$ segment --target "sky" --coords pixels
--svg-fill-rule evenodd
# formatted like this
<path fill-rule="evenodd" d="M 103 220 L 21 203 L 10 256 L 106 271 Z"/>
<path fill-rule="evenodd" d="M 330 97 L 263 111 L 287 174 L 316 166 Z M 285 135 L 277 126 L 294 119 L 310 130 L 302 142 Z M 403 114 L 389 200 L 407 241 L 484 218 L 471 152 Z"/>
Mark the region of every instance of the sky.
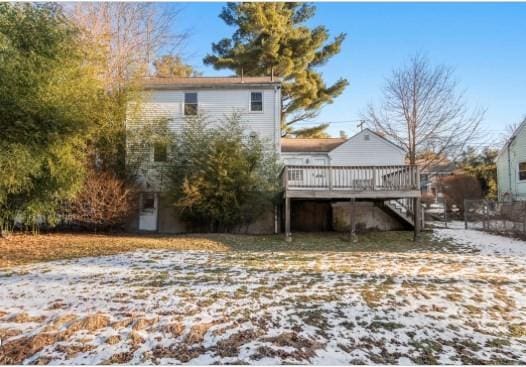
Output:
<path fill-rule="evenodd" d="M 317 11 L 308 26 L 325 25 L 332 36 L 343 32 L 347 34 L 341 52 L 319 69 L 328 84 L 342 77 L 347 78 L 351 85 L 331 104 L 323 108 L 318 117 L 302 126 L 312 126 L 316 123 L 331 122 L 329 132 L 336 137 L 341 129 L 351 135 L 359 130 L 357 124 L 368 104 L 381 101 L 382 86 L 393 69 L 404 64 L 410 56 L 419 53 L 425 54 L 433 64 L 444 64 L 454 68 L 460 91 L 464 92 L 470 107 L 487 109 L 482 126 L 485 144 L 496 142 L 509 124 L 520 122 L 526 113 L 526 3 L 316 3 Z M 173 26 L 176 31 L 188 31 L 190 35 L 181 51 L 187 62 L 205 75 L 232 75 L 229 70 L 216 70 L 202 63 L 203 56 L 211 52 L 211 43 L 232 35 L 234 28 L 227 26 L 218 16 L 225 3 L 180 3 L 163 5 L 177 7 L 180 11 L 177 22 Z"/>

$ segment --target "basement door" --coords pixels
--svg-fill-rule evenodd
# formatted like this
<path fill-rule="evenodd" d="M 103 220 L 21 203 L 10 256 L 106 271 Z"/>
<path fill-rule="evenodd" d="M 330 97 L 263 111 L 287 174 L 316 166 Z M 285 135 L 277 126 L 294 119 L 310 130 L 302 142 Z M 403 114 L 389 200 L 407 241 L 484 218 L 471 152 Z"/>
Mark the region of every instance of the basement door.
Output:
<path fill-rule="evenodd" d="M 141 194 L 140 203 L 139 228 L 140 231 L 158 231 L 157 225 L 158 209 L 158 194 L 149 192 L 145 192 Z"/>

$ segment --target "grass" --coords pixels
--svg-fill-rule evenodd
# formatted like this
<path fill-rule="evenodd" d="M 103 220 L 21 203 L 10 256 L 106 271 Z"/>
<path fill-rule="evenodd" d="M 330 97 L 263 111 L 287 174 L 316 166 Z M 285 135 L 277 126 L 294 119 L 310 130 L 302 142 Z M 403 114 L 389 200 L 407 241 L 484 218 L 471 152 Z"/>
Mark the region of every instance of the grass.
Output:
<path fill-rule="evenodd" d="M 117 235 L 95 234 L 14 234 L 5 239 L 0 239 L 0 268 L 37 262 L 95 256 L 102 256 L 143 249 L 164 249 L 186 251 L 192 250 L 215 251 L 232 251 L 279 252 L 302 251 L 372 252 L 378 251 L 389 252 L 404 252 L 420 250 L 447 250 L 449 244 L 432 240 L 430 234 L 424 234 L 418 242 L 414 242 L 411 231 L 393 231 L 389 232 L 372 232 L 359 235 L 357 243 L 350 242 L 347 235 L 343 233 L 294 233 L 292 242 L 285 242 L 283 235 L 198 234 L 192 235 Z"/>

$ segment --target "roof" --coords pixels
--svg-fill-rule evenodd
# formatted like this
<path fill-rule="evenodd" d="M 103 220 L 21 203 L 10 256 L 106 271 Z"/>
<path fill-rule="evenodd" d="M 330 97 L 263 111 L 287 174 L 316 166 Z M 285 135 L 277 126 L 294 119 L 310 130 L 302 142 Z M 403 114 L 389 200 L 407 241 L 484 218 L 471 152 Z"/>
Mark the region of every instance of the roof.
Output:
<path fill-rule="evenodd" d="M 436 162 L 432 162 L 430 163 L 424 160 L 420 160 L 416 162 L 418 166 L 422 166 L 421 173 L 428 174 L 445 174 L 452 173 L 457 170 L 457 165 L 453 162 L 448 161 Z"/>
<path fill-rule="evenodd" d="M 347 139 L 345 138 L 282 138 L 282 152 L 330 152 L 344 143 L 351 140 L 356 137 L 365 132 L 371 133 L 400 150 L 404 151 L 402 148 L 383 136 L 367 128 Z"/>
<path fill-rule="evenodd" d="M 225 87 L 264 86 L 281 85 L 281 79 L 279 78 L 267 76 L 255 77 L 245 77 L 231 76 L 229 77 L 185 77 L 163 78 L 151 77 L 143 80 L 143 86 L 147 89 L 168 89 L 189 87 L 196 88 L 215 88 Z"/>
<path fill-rule="evenodd" d="M 496 159 L 499 159 L 502 153 L 506 150 L 519 134 L 526 124 L 526 116 L 523 120 L 517 127 L 514 131 L 512 135 L 507 139 L 503 147 L 500 149 Z"/>
<path fill-rule="evenodd" d="M 328 152 L 332 150 L 348 140 L 344 138 L 282 138 L 281 143 L 281 152 Z"/>
<path fill-rule="evenodd" d="M 388 143 L 394 147 L 405 153 L 405 150 L 399 145 L 395 143 L 381 134 L 372 130 L 368 128 L 364 128 L 363 130 L 357 133 L 350 138 L 349 139 L 349 140 L 354 138 L 362 133 L 366 132 L 371 133 L 377 137 Z"/>

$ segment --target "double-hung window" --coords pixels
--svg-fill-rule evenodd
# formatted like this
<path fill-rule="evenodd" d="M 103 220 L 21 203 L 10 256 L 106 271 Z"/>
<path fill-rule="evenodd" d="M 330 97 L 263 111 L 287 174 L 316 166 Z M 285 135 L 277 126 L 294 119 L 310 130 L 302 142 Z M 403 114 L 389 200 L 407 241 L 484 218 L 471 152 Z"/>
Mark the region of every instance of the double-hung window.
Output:
<path fill-rule="evenodd" d="M 184 115 L 186 116 L 190 116 L 197 115 L 198 109 L 198 98 L 197 93 L 193 92 L 189 92 L 191 93 L 185 93 L 184 96 Z"/>
<path fill-rule="evenodd" d="M 526 162 L 520 162 L 519 165 L 519 180 L 522 181 L 526 180 Z"/>
<path fill-rule="evenodd" d="M 251 92 L 250 95 L 250 111 L 253 112 L 262 112 L 263 110 L 263 105 L 262 92 Z"/>

